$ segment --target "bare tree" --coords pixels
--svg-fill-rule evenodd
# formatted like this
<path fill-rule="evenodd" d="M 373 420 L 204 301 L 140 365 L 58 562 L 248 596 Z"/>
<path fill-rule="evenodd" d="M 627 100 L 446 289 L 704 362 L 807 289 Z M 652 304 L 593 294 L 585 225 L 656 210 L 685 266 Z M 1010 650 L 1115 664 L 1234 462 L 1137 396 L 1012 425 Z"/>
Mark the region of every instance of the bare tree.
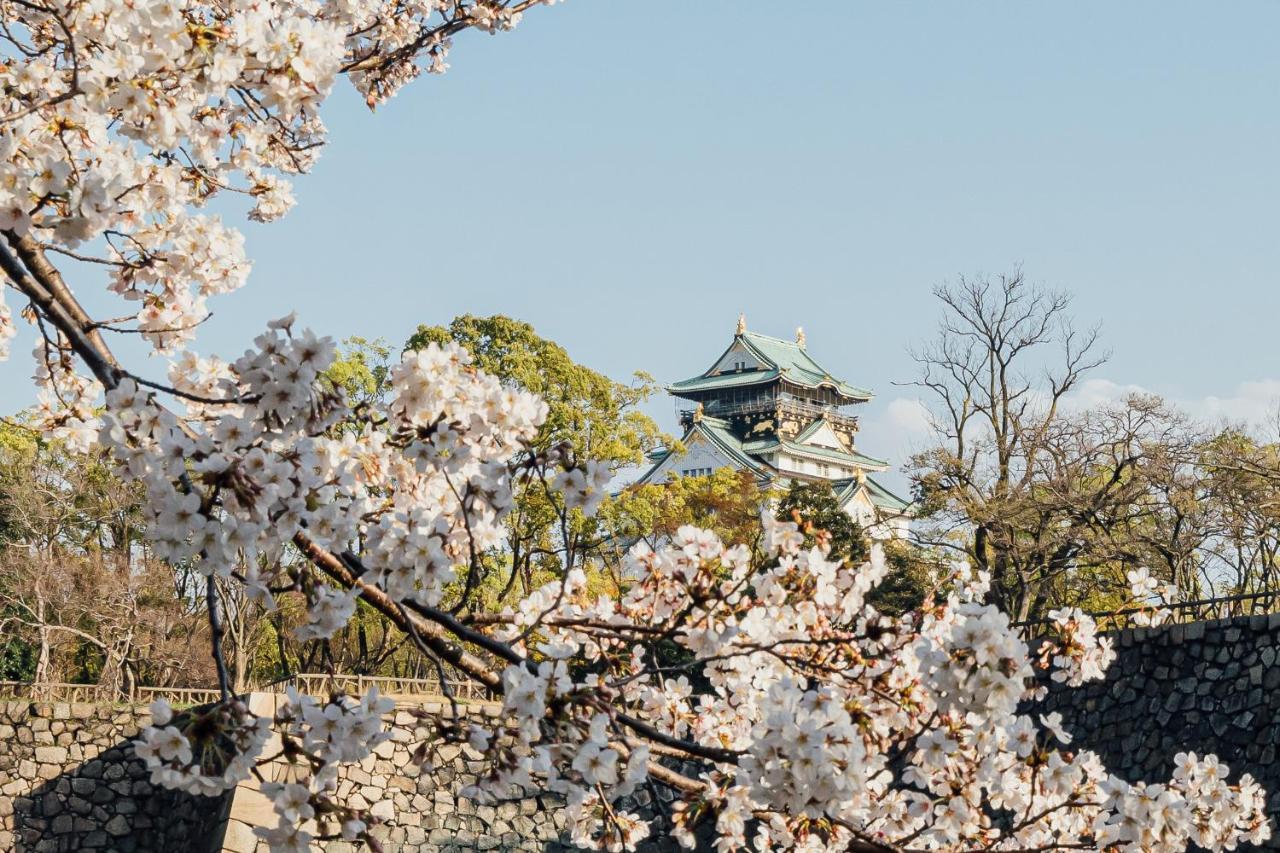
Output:
<path fill-rule="evenodd" d="M 1020 269 L 997 278 L 980 277 L 938 287 L 934 292 L 946 309 L 935 341 L 912 353 L 922 373 L 915 383 L 934 397 L 933 422 L 938 444 L 913 459 L 913 478 L 931 525 L 926 526 L 927 545 L 949 544 L 962 549 L 976 566 L 991 573 L 993 597 L 1018 618 L 1027 618 L 1049 582 L 1071 567 L 1075 549 L 1058 539 L 1054 515 L 1034 512 L 1037 485 L 1053 455 L 1046 456 L 1064 399 L 1086 373 L 1108 357 L 1099 351 L 1097 329 L 1079 332 L 1071 321 L 1068 296 L 1029 285 Z M 1037 517 L 1020 522 L 1016 511 L 1019 507 Z"/>
<path fill-rule="evenodd" d="M 33 675 L 35 681 L 77 680 L 90 675 L 109 692 L 126 695 L 136 683 L 185 683 L 205 681 L 209 672 L 200 599 L 174 595 L 174 572 L 152 556 L 141 542 L 137 491 L 124 485 L 92 457 L 65 453 L 55 445 L 19 440 L 0 449 L 0 520 L 3 526 L 0 546 L 0 631 L 9 639 L 28 642 L 35 648 Z"/>
<path fill-rule="evenodd" d="M 1259 439 L 1241 428 L 1227 428 L 1203 443 L 1200 462 L 1204 471 L 1205 487 L 1204 505 L 1212 508 L 1217 522 L 1216 534 L 1206 545 L 1206 561 L 1209 580 L 1218 592 L 1241 594 L 1274 591 L 1280 584 L 1280 444 Z"/>

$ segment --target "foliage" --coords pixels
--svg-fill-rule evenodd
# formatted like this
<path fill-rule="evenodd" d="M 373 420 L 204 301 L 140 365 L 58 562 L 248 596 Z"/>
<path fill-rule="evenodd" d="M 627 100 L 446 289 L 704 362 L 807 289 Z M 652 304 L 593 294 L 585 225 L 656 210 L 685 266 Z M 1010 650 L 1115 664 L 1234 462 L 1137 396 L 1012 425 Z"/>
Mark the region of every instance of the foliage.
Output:
<path fill-rule="evenodd" d="M 665 437 L 639 407 L 657 390 L 653 378 L 643 373 L 635 373 L 635 382 L 628 386 L 573 361 L 563 346 L 539 336 L 530 324 L 501 315 L 482 317 L 462 315 L 445 326 L 420 326 L 406 343 L 406 350 L 419 351 L 430 343 L 456 343 L 468 351 L 476 367 L 517 389 L 538 395 L 548 406 L 548 415 L 532 445 L 539 450 L 566 445 L 576 459 L 600 461 L 613 467 L 644 462 L 646 452 L 660 446 Z"/>
<path fill-rule="evenodd" d="M 0 617 L 4 643 L 0 656 L 9 677 L 41 681 L 95 682 L 125 692 L 132 683 L 185 684 L 206 680 L 210 673 L 203 622 L 188 601 L 174 595 L 176 573 L 151 555 L 142 534 L 141 491 L 113 475 L 100 457 L 69 453 L 56 442 L 45 442 L 20 424 L 0 427 Z"/>
<path fill-rule="evenodd" d="M 406 343 L 406 352 L 419 351 L 433 343 L 460 345 L 467 350 L 475 367 L 501 380 L 505 386 L 538 395 L 547 405 L 547 415 L 529 449 L 544 453 L 554 448 L 579 464 L 593 463 L 614 471 L 643 462 L 647 453 L 667 439 L 640 407 L 657 388 L 649 375 L 637 373 L 633 385 L 625 385 L 574 361 L 562 346 L 538 335 L 530 324 L 501 315 L 482 317 L 462 315 L 446 326 L 420 326 Z M 491 553 L 479 562 L 484 576 L 473 591 L 479 607 L 502 606 L 515 591 L 526 594 L 564 571 L 556 556 L 558 539 L 572 538 L 577 549 L 593 554 L 606 553 L 612 541 L 580 516 L 562 520 L 563 506 L 541 484 L 517 487 L 514 511 L 507 521 L 507 540 L 501 553 Z"/>
<path fill-rule="evenodd" d="M 852 566 L 864 563 L 869 555 L 868 542 L 861 525 L 841 508 L 833 487 L 829 482 L 813 482 L 795 481 L 778 502 L 776 515 L 779 520 L 803 522 L 806 547 L 817 545 L 816 536 L 819 531 L 825 534 L 830 556 Z"/>
<path fill-rule="evenodd" d="M 391 349 L 382 339 L 369 340 L 359 336 L 344 338 L 341 352 L 325 372 L 322 380 L 336 388 L 342 388 L 353 407 L 367 406 L 382 400 L 388 388 L 391 363 L 390 359 Z"/>
<path fill-rule="evenodd" d="M 796 521 L 805 536 L 805 547 L 817 545 L 820 534 L 831 559 L 838 560 L 851 568 L 864 564 L 870 556 L 870 542 L 862 526 L 841 508 L 833 487 L 829 482 L 813 482 L 795 481 L 778 502 L 776 517 L 781 521 Z M 934 587 L 927 561 L 905 542 L 893 541 L 884 545 L 888 570 L 884 578 L 868 596 L 868 600 L 883 612 L 897 615 L 919 608 Z"/>
<path fill-rule="evenodd" d="M 634 484 L 624 489 L 612 500 L 606 501 L 598 515 L 599 524 L 614 548 L 611 558 L 616 563 L 625 549 L 641 539 L 654 548 L 674 538 L 680 527 L 691 525 L 712 531 L 723 540 L 753 545 L 759 538 L 759 514 L 771 497 L 771 491 L 761 487 L 756 477 L 749 471 L 720 468 L 705 476 L 676 476 L 661 484 Z"/>

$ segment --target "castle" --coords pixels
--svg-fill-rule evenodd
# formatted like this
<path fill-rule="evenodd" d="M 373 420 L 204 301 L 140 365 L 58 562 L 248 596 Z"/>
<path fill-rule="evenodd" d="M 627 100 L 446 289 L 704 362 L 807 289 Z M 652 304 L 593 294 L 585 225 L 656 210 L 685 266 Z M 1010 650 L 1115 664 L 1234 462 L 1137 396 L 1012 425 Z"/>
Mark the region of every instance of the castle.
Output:
<path fill-rule="evenodd" d="M 685 454 L 662 451 L 652 456 L 653 466 L 638 482 L 659 484 L 675 476 L 699 476 L 727 467 L 753 472 L 762 486 L 788 484 L 795 481 L 830 481 L 842 508 L 876 539 L 905 536 L 910 516 L 909 504 L 879 483 L 870 475 L 888 470 L 890 463 L 862 454 L 854 444 L 859 422 L 852 408 L 872 400 L 873 393 L 836 379 L 809 355 L 802 329 L 792 342 L 747 331 L 745 317 L 740 317 L 732 343 L 703 374 L 667 386 L 668 393 L 694 405 L 680 413 Z"/>

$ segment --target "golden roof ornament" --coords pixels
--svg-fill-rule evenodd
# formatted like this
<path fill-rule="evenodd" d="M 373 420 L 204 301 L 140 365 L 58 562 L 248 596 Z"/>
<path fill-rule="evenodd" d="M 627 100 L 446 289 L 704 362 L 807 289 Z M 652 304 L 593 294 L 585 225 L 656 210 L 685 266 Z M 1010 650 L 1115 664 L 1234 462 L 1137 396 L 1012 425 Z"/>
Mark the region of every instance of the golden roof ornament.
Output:
<path fill-rule="evenodd" d="M 796 344 L 803 349 L 806 345 L 806 336 L 803 327 L 798 327 L 796 331 Z"/>
<path fill-rule="evenodd" d="M 695 423 L 702 422 L 704 411 L 704 407 L 702 402 L 697 403 L 697 404 L 692 417 Z"/>
<path fill-rule="evenodd" d="M 745 333 L 747 328 L 746 323 L 745 313 L 740 313 L 736 327 L 736 334 L 741 335 Z"/>

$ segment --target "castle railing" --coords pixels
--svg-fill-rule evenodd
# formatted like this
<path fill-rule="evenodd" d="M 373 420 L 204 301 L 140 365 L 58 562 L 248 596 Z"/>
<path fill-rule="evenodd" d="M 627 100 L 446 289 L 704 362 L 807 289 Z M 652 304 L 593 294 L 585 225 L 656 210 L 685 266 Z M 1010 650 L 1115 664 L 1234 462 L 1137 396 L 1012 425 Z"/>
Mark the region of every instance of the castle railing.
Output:
<path fill-rule="evenodd" d="M 814 404 L 788 394 L 781 394 L 776 397 L 769 397 L 738 402 L 721 403 L 713 402 L 705 406 L 703 410 L 706 415 L 714 417 L 729 417 L 765 413 L 794 414 L 815 419 L 822 417 L 826 417 L 836 423 L 856 430 L 858 422 L 858 417 L 847 412 L 848 407 Z M 680 408 L 680 422 L 685 423 L 692 420 L 695 409 Z"/>

